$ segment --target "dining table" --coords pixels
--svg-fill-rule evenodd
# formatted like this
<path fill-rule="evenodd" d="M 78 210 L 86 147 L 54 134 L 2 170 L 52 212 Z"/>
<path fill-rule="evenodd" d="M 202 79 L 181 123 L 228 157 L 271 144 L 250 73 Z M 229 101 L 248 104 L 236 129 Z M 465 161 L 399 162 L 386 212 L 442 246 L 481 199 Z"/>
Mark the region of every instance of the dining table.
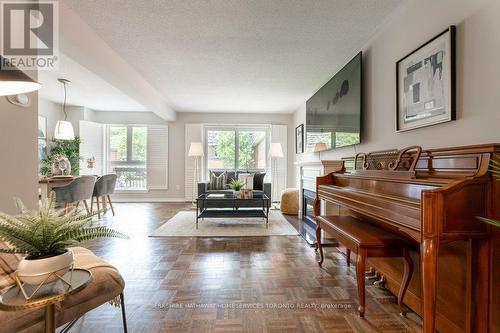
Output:
<path fill-rule="evenodd" d="M 70 175 L 65 175 L 63 176 L 57 176 L 43 177 L 39 179 L 39 199 L 43 200 L 49 196 L 51 191 L 55 188 L 65 186 L 72 182 L 77 177 Z"/>

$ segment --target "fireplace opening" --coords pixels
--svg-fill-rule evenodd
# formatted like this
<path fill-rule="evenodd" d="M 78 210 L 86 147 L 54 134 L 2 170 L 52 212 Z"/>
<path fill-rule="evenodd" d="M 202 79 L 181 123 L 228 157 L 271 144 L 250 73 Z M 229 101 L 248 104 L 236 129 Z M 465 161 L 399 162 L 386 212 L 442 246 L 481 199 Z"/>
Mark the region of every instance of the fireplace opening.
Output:
<path fill-rule="evenodd" d="M 313 206 L 316 195 L 315 192 L 307 189 L 303 189 L 302 198 L 303 198 L 302 221 L 302 231 L 301 233 L 304 238 L 312 247 L 316 242 L 316 221 L 313 212 Z M 336 240 L 332 238 L 326 237 L 323 231 L 322 239 L 321 241 L 323 245 L 328 246 L 335 246 L 338 244 Z"/>

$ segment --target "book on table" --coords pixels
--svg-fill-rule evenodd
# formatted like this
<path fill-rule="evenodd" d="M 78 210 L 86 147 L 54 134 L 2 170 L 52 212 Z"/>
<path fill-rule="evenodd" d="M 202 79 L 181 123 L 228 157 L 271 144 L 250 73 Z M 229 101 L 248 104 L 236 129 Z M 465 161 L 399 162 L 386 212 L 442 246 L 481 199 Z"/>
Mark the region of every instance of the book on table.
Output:
<path fill-rule="evenodd" d="M 207 198 L 224 198 L 225 194 L 219 193 L 211 193 L 213 194 L 208 194 Z"/>

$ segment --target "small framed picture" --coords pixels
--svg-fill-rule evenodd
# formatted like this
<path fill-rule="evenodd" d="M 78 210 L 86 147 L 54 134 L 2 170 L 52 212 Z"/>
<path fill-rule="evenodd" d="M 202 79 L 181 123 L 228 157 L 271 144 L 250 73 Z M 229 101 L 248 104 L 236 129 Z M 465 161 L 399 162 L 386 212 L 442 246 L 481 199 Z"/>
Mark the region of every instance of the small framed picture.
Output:
<path fill-rule="evenodd" d="M 455 102 L 456 90 L 455 41 L 456 27 L 451 25 L 448 29 L 421 46 L 397 62 L 396 67 L 397 102 L 396 129 L 399 132 L 450 121 L 456 120 Z"/>
<path fill-rule="evenodd" d="M 295 128 L 295 132 L 296 138 L 295 142 L 296 148 L 296 153 L 299 154 L 303 153 L 304 151 L 304 125 L 302 124 Z"/>

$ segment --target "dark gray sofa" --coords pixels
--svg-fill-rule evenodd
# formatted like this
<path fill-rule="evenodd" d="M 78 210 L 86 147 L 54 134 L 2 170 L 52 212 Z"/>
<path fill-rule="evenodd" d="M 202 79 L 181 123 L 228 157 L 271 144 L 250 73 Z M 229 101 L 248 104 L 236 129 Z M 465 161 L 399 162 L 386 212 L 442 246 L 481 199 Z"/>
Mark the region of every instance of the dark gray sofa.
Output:
<path fill-rule="evenodd" d="M 211 190 L 209 181 L 203 182 L 198 183 L 198 196 L 206 193 L 233 193 L 229 186 L 229 182 L 233 179 L 237 179 L 239 173 L 252 173 L 263 172 L 263 170 L 244 170 L 236 171 L 226 171 L 227 175 L 226 190 Z M 232 208 L 234 204 L 230 201 L 224 200 L 211 200 L 209 201 L 205 201 L 206 208 Z M 252 201 L 244 201 L 239 204 L 240 207 L 262 207 L 262 203 L 259 201 L 254 202 Z M 271 199 L 272 191 L 271 183 L 263 182 L 263 190 L 260 192 L 264 192 L 267 196 L 267 197 Z M 210 170 L 218 176 L 225 170 Z M 271 204 L 271 200 L 269 199 L 269 207 Z M 254 192 L 259 192 L 258 190 L 254 190 Z"/>

